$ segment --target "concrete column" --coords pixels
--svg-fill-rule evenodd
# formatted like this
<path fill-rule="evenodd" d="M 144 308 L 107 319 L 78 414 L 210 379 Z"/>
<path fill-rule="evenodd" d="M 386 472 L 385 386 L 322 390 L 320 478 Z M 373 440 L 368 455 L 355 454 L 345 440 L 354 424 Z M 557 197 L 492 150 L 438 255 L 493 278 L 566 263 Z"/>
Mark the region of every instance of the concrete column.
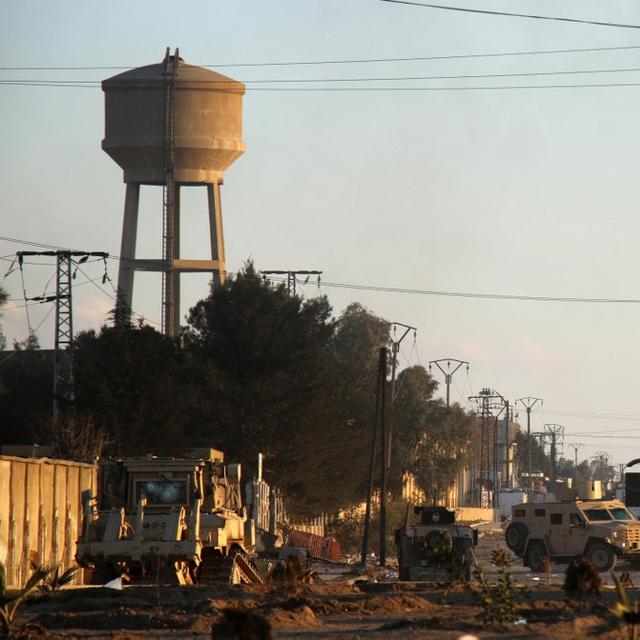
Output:
<path fill-rule="evenodd" d="M 213 281 L 215 287 L 224 284 L 226 273 L 226 267 L 224 249 L 224 241 L 222 217 L 220 187 L 220 182 L 213 184 L 207 184 L 210 236 L 211 258 L 218 261 L 220 266 L 219 271 L 213 273 Z"/>
<path fill-rule="evenodd" d="M 122 235 L 118 279 L 118 298 L 130 308 L 132 304 L 134 275 L 135 270 L 133 260 L 135 259 L 137 235 L 140 183 L 129 182 L 126 186 L 126 192 Z"/>

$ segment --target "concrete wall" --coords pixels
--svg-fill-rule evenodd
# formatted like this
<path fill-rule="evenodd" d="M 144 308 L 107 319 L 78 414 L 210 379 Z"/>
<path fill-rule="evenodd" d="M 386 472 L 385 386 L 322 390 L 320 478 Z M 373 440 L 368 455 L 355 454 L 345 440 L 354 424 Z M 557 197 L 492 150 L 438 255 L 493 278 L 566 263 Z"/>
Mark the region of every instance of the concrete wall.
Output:
<path fill-rule="evenodd" d="M 43 458 L 23 458 L 8 456 L 0 456 L 0 561 L 4 563 L 8 584 L 15 586 L 22 584 L 30 574 L 30 565 L 32 561 L 42 564 L 61 564 L 63 569 L 75 564 L 76 542 L 81 533 L 84 500 L 95 495 L 97 484 L 97 469 L 93 465 Z M 81 584 L 82 577 L 80 571 L 75 581 Z"/>

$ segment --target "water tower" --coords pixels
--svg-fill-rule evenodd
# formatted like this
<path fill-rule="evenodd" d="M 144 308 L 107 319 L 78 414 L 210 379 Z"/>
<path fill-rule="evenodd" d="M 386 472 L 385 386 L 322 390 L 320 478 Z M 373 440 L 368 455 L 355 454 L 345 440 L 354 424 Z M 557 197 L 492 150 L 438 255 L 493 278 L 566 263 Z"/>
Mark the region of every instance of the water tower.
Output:
<path fill-rule="evenodd" d="M 242 97 L 246 91 L 243 84 L 213 71 L 183 63 L 177 50 L 170 56 L 168 48 L 163 63 L 136 68 L 104 80 L 101 85 L 105 95 L 105 136 L 101 146 L 123 170 L 126 191 L 118 284 L 119 302 L 131 307 L 135 271 L 162 272 L 162 332 L 171 336 L 177 335 L 180 322 L 180 273 L 211 272 L 214 284 L 222 284 L 226 273 L 220 193 L 224 172 L 244 151 L 242 136 Z M 184 259 L 180 250 L 180 189 L 188 186 L 199 186 L 207 188 L 211 259 Z M 162 257 L 158 259 L 138 259 L 136 254 L 140 185 L 155 185 L 163 189 L 162 222 Z"/>

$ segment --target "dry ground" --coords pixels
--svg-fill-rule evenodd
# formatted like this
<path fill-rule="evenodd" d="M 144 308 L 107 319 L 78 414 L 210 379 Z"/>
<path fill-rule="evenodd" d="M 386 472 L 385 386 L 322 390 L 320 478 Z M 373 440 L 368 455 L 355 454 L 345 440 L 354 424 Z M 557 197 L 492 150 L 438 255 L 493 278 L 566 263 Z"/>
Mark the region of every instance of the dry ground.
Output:
<path fill-rule="evenodd" d="M 600 598 L 582 605 L 568 602 L 561 588 L 562 571 L 534 580 L 528 570 L 515 565 L 512 572 L 518 587 L 518 615 L 527 624 L 484 625 L 476 586 L 458 586 L 449 590 L 443 585 L 389 582 L 350 584 L 356 576 L 347 572 L 349 568 L 326 570 L 321 577 L 332 582 L 288 588 L 246 587 L 178 587 L 130 586 L 119 592 L 98 587 L 76 588 L 36 597 L 24 607 L 19 623 L 31 623 L 34 632 L 39 628 L 46 638 L 210 638 L 212 626 L 226 607 L 259 613 L 271 623 L 276 638 L 331 638 L 348 639 L 368 637 L 458 639 L 466 633 L 481 638 L 585 638 L 615 599 L 612 588 L 605 588 Z M 499 533 L 487 531 L 476 554 L 488 570 L 490 551 L 503 539 Z M 598 635 L 603 639 L 625 637 L 619 632 Z"/>

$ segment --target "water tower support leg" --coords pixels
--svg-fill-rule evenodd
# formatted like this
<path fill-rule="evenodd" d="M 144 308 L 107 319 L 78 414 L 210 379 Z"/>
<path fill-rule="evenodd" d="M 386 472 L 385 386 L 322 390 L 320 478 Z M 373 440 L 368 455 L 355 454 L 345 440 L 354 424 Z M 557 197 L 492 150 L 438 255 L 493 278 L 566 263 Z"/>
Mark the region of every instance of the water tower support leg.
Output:
<path fill-rule="evenodd" d="M 126 184 L 125 204 L 122 237 L 120 254 L 121 258 L 119 265 L 118 282 L 118 296 L 122 298 L 130 308 L 132 303 L 134 274 L 135 269 L 133 261 L 135 258 L 136 248 L 138 217 L 140 184 L 131 182 Z"/>
<path fill-rule="evenodd" d="M 173 336 L 179 336 L 181 295 L 180 288 L 180 273 L 177 269 L 173 268 L 171 272 L 173 297 L 172 318 Z M 175 185 L 173 226 L 173 260 L 180 259 L 180 187 L 179 185 Z"/>
<path fill-rule="evenodd" d="M 220 266 L 220 270 L 213 273 L 213 281 L 215 287 L 224 284 L 226 273 L 226 268 L 224 248 L 224 243 L 220 189 L 220 184 L 216 183 L 207 185 L 209 216 L 211 257 L 211 259 L 219 261 Z"/>

